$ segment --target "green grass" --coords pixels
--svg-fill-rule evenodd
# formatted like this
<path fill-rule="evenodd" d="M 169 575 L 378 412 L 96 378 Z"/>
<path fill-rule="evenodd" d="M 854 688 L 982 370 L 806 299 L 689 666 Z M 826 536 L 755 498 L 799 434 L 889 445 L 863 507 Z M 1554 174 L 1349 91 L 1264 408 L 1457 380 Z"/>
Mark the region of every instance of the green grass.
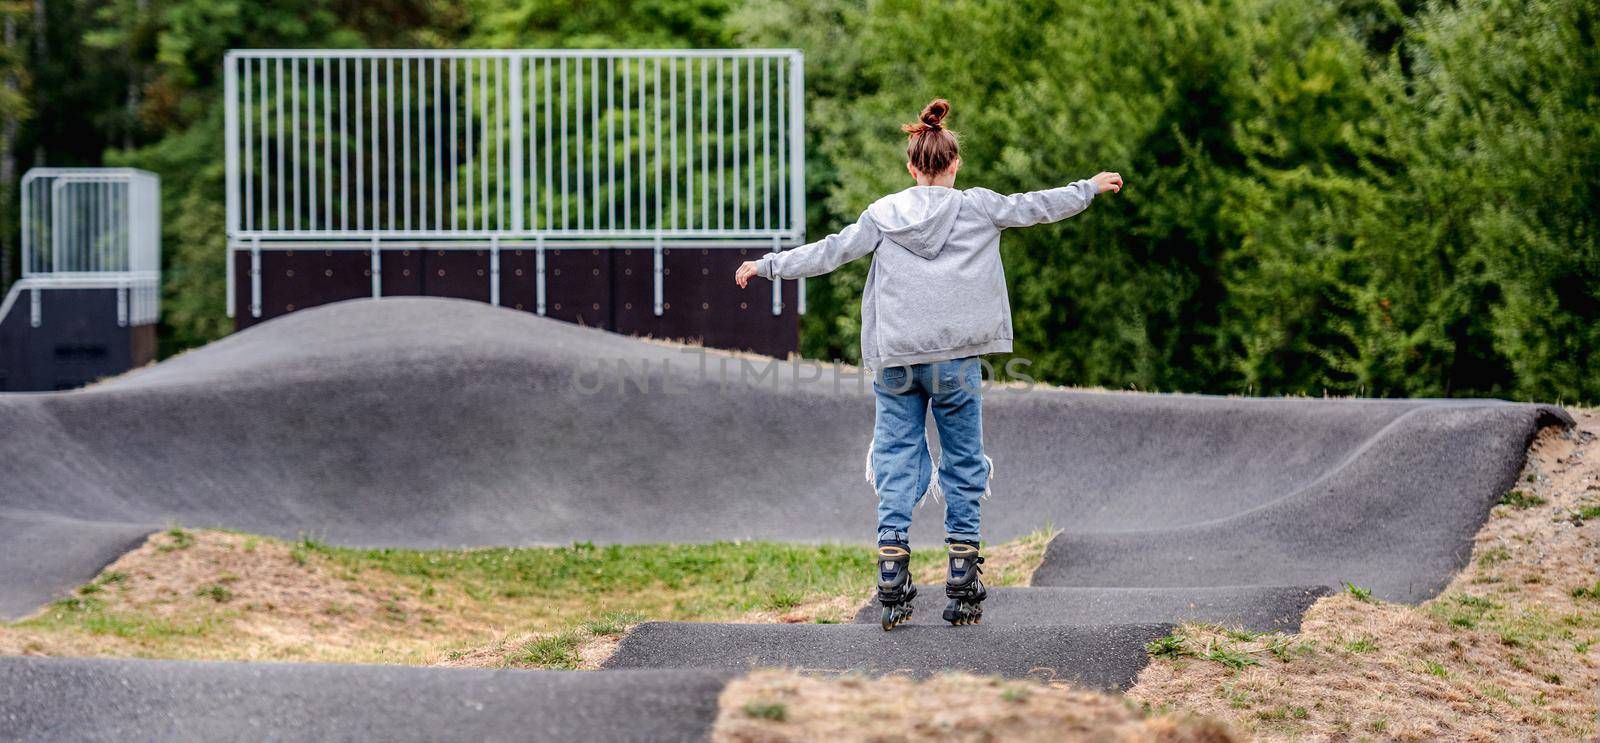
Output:
<path fill-rule="evenodd" d="M 193 545 L 193 535 L 181 528 L 173 527 L 163 533 L 169 539 L 157 546 L 159 552 L 168 552 L 186 549 Z"/>
<path fill-rule="evenodd" d="M 1510 558 L 1510 552 L 1505 546 L 1497 546 L 1485 550 L 1479 557 L 1478 563 L 1483 566 L 1490 567 L 1504 562 Z"/>
<path fill-rule="evenodd" d="M 1185 625 L 1175 629 L 1168 635 L 1147 643 L 1144 650 L 1151 656 L 1188 657 L 1215 662 L 1236 670 L 1251 666 L 1257 666 L 1261 663 L 1249 653 L 1234 646 L 1233 642 L 1242 642 L 1241 638 L 1255 639 L 1261 637 L 1260 633 L 1228 629 L 1213 625 Z M 1222 637 L 1215 641 L 1199 638 L 1195 633 L 1211 630 L 1221 633 Z"/>
<path fill-rule="evenodd" d="M 516 664 L 552 669 L 569 670 L 577 668 L 579 661 L 577 650 L 583 639 L 579 633 L 566 631 L 530 640 L 524 644 L 507 660 Z"/>
<path fill-rule="evenodd" d="M 748 717 L 778 722 L 784 722 L 787 718 L 786 706 L 780 702 L 752 701 L 744 705 L 742 710 Z"/>
<path fill-rule="evenodd" d="M 76 629 L 98 636 L 109 635 L 126 639 L 150 641 L 199 637 L 205 635 L 217 626 L 216 621 L 177 622 L 141 614 L 120 612 L 108 609 L 100 599 L 92 597 L 72 597 L 54 601 L 46 611 L 35 617 L 16 623 L 16 627 L 41 629 L 60 628 Z"/>
<path fill-rule="evenodd" d="M 196 592 L 197 597 L 208 598 L 218 603 L 224 603 L 231 600 L 233 596 L 231 590 L 224 586 L 219 584 L 214 584 L 203 587 Z"/>
<path fill-rule="evenodd" d="M 1501 497 L 1499 504 L 1520 510 L 1547 504 L 1546 499 L 1535 494 L 1521 490 L 1512 490 Z"/>
<path fill-rule="evenodd" d="M 1259 720 L 1267 721 L 1306 720 L 1311 716 L 1308 709 L 1302 706 L 1279 706 L 1273 708 L 1257 711 L 1256 716 Z"/>
<path fill-rule="evenodd" d="M 1353 653 L 1366 653 L 1376 651 L 1378 647 L 1376 640 L 1370 636 L 1363 636 L 1363 637 L 1350 641 L 1345 644 L 1346 649 Z"/>
<path fill-rule="evenodd" d="M 1499 621 L 1502 605 L 1486 598 L 1464 594 L 1456 593 L 1444 597 L 1428 605 L 1425 610 L 1438 619 L 1458 628 L 1473 629 L 1491 619 Z"/>
<path fill-rule="evenodd" d="M 1027 687 L 1013 686 L 1009 686 L 1002 691 L 1001 696 L 1003 701 L 1020 704 L 1026 702 L 1032 694 Z"/>
<path fill-rule="evenodd" d="M 1373 597 L 1370 589 L 1362 588 L 1350 582 L 1344 582 L 1343 585 L 1345 592 L 1354 598 L 1363 602 L 1370 603 L 1375 603 L 1376 601 Z"/>
<path fill-rule="evenodd" d="M 702 619 L 758 610 L 791 608 L 814 597 L 859 591 L 870 583 L 871 547 L 720 542 L 700 545 L 613 545 L 598 547 L 586 542 L 556 548 L 499 548 L 453 551 L 340 548 L 305 540 L 295 550 L 323 555 L 351 572 L 380 571 L 417 581 L 419 595 L 433 585 L 456 584 L 475 600 L 488 604 L 526 601 L 551 608 L 584 607 L 591 616 L 596 608 L 658 619 Z"/>
<path fill-rule="evenodd" d="M 586 622 L 581 625 L 584 630 L 590 634 L 604 636 L 614 636 L 621 635 L 630 626 L 646 620 L 643 615 L 632 612 L 610 612 L 600 618 Z"/>

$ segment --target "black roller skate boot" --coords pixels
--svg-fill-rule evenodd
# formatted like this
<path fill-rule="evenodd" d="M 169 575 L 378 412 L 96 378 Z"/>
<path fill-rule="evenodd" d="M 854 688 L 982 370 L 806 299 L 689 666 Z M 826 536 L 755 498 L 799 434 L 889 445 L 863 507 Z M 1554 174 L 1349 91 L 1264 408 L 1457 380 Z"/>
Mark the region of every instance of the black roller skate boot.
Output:
<path fill-rule="evenodd" d="M 917 593 L 909 567 L 911 553 L 908 546 L 895 544 L 879 545 L 877 559 L 879 577 L 877 588 L 877 597 L 882 606 L 881 622 L 883 630 L 888 631 L 911 618 L 913 611 L 912 602 Z"/>
<path fill-rule="evenodd" d="M 950 542 L 947 546 L 949 559 L 946 592 L 949 601 L 942 618 L 954 625 L 978 624 L 981 620 L 982 603 L 986 598 L 987 592 L 980 579 L 981 565 L 984 561 L 977 544 L 968 542 Z"/>

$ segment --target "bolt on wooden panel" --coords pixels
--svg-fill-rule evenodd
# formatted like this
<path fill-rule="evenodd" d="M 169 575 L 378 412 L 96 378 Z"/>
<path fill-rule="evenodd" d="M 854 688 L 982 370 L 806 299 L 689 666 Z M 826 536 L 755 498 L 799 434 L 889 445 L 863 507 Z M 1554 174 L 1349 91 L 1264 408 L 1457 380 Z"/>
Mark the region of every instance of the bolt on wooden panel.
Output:
<path fill-rule="evenodd" d="M 461 298 L 486 302 L 490 301 L 490 262 L 488 250 L 468 251 L 428 250 L 423 252 L 423 293 L 428 296 Z"/>
<path fill-rule="evenodd" d="M 611 328 L 612 324 L 611 310 L 612 292 L 611 251 L 600 249 L 550 249 L 546 251 L 546 281 L 547 291 L 546 316 L 594 327 Z"/>

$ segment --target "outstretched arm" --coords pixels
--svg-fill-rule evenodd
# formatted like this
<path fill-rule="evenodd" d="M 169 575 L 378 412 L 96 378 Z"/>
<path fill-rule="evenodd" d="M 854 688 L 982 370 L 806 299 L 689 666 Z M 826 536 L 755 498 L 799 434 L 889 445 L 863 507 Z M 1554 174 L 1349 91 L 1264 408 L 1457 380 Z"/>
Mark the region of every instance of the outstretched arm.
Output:
<path fill-rule="evenodd" d="M 1112 172 L 1101 172 L 1092 178 L 1078 181 L 1060 188 L 1009 195 L 1003 195 L 984 189 L 974 189 L 995 225 L 1001 228 L 1022 227 L 1059 221 L 1075 215 L 1086 209 L 1096 194 L 1108 191 L 1119 192 L 1123 182 L 1119 174 Z"/>
<path fill-rule="evenodd" d="M 870 217 L 864 214 L 857 222 L 823 239 L 788 251 L 770 253 L 758 260 L 745 262 L 736 270 L 735 281 L 743 289 L 752 277 L 792 279 L 821 275 L 830 272 L 843 264 L 872 252 L 881 240 L 881 231 Z"/>

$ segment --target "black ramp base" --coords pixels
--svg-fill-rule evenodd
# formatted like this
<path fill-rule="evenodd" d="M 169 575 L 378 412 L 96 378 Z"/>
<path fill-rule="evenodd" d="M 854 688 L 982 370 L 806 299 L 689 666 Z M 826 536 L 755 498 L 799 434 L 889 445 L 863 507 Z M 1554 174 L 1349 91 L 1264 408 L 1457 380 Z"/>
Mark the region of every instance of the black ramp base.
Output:
<path fill-rule="evenodd" d="M 462 670 L 353 665 L 256 664 L 94 659 L 0 658 L 0 739 L 20 741 L 572 741 L 690 741 L 707 739 L 717 713 L 717 699 L 731 674 L 693 671 L 642 671 L 614 673 Z"/>
<path fill-rule="evenodd" d="M 741 670 L 764 667 L 780 667 L 815 673 L 859 672 L 924 677 L 950 670 L 979 674 L 1067 682 L 1104 690 L 1126 690 L 1147 661 L 1143 645 L 1170 632 L 1173 625 L 1154 624 L 1105 626 L 949 626 L 938 620 L 937 611 L 886 633 L 878 626 L 854 625 L 650 623 L 640 625 L 626 637 L 604 667 L 611 669 L 650 668 L 709 668 Z"/>
<path fill-rule="evenodd" d="M 1089 625 L 1199 622 L 1264 632 L 1298 632 L 1303 613 L 1315 600 L 1332 592 L 1324 586 L 1268 586 L 1173 589 L 1075 588 L 1034 587 L 990 588 L 983 615 L 983 626 Z M 934 621 L 945 603 L 942 585 L 919 586 L 918 616 Z M 860 624 L 880 625 L 880 605 L 872 601 L 861 608 L 854 621 Z"/>

